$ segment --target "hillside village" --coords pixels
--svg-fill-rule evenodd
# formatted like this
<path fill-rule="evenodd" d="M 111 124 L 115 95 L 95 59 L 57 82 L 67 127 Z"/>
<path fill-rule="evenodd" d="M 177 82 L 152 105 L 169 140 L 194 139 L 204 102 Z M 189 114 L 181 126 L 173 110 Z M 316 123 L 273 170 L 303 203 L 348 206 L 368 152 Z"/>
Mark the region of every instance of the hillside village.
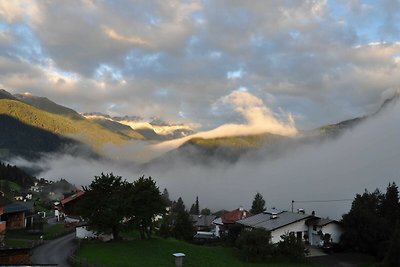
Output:
<path fill-rule="evenodd" d="M 132 240 L 126 242 L 143 242 L 130 235 L 136 231 L 140 234 L 140 239 L 152 239 L 153 234 L 162 238 L 171 237 L 197 246 L 214 248 L 227 245 L 237 249 L 244 258 L 251 261 L 269 261 L 275 257 L 274 253 L 281 255 L 276 260 L 282 256 L 295 262 L 304 262 L 307 256 L 318 256 L 346 251 L 346 240 L 355 230 L 349 229 L 349 223 L 318 216 L 314 211 L 308 212 L 302 209 L 288 211 L 266 206 L 262 194 L 256 193 L 251 209 L 240 207 L 231 211 L 223 210 L 213 212 L 206 208 L 200 209 L 199 197 L 188 211 L 180 197 L 177 201 L 170 201 L 167 188 L 161 193 L 151 179 L 142 177 L 131 185 L 141 188 L 135 195 L 140 201 L 129 205 L 137 206 L 132 211 L 135 216 L 131 217 L 125 213 L 111 215 L 121 218 L 110 222 L 106 211 L 111 203 L 113 189 L 109 185 L 119 182 L 122 187 L 126 186 L 126 182 L 121 182 L 121 178 L 103 174 L 95 179 L 89 187 L 79 189 L 64 180 L 56 182 L 32 177 L 16 167 L 2 164 L 1 169 L 0 218 L 0 262 L 10 264 L 28 264 L 35 260 L 32 256 L 32 248 L 65 235 L 69 235 L 80 243 L 89 246 L 96 243 L 111 244 L 119 240 Z M 387 197 L 395 198 L 399 209 L 397 185 L 393 184 L 388 187 Z M 153 197 L 146 195 L 146 199 L 153 199 L 154 203 L 146 201 L 148 207 L 144 209 L 140 195 L 154 188 Z M 67 258 L 72 263 L 80 263 L 83 259 L 78 249 Z M 144 228 L 136 222 L 142 216 L 139 210 L 146 212 L 150 219 Z M 270 253 L 258 248 L 253 238 L 261 239 L 261 244 L 270 246 Z M 96 192 L 96 182 L 105 185 L 102 192 Z M 369 197 L 376 193 L 365 192 L 363 196 L 357 195 L 356 199 L 362 197 Z M 101 200 L 94 194 L 99 194 L 107 197 Z M 95 213 L 90 209 L 82 209 L 87 205 L 91 205 Z M 284 242 L 287 250 L 279 250 Z M 119 233 L 113 230 L 116 225 L 120 228 Z M 388 256 L 376 254 L 384 260 Z M 118 197 L 124 197 L 122 190 Z M 372 251 L 359 251 L 367 254 Z M 96 203 L 90 202 L 93 197 Z M 147 220 L 143 216 L 142 223 Z M 116 204 L 121 207 L 122 202 Z M 352 212 L 355 207 L 353 202 Z M 351 212 L 343 217 L 351 215 Z"/>

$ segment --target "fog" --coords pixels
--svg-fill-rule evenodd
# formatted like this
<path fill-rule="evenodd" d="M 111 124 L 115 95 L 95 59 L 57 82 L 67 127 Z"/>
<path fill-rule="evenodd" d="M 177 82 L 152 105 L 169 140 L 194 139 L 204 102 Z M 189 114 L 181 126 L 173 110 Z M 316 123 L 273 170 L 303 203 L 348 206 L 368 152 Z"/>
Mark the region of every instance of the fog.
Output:
<path fill-rule="evenodd" d="M 244 123 L 230 123 L 224 124 L 214 129 L 200 132 L 187 136 L 154 144 L 146 142 L 136 141 L 131 141 L 125 144 L 121 145 L 108 144 L 104 146 L 103 152 L 112 158 L 119 160 L 123 159 L 136 162 L 143 163 L 147 162 L 177 148 L 186 142 L 193 138 L 202 138 L 209 139 L 223 137 L 253 135 L 261 134 L 267 132 L 273 134 L 285 136 L 295 136 L 299 133 L 296 128 L 295 123 L 290 113 L 286 113 L 281 109 L 280 114 L 275 114 L 265 105 L 261 99 L 245 91 L 236 90 L 218 100 L 213 106 L 217 108 L 226 108 L 231 109 L 243 119 Z"/>
<path fill-rule="evenodd" d="M 242 206 L 249 209 L 255 193 L 259 192 L 264 196 L 267 206 L 290 210 L 292 201 L 351 199 L 358 193 L 362 193 L 366 189 L 371 191 L 379 187 L 383 192 L 390 181 L 400 184 L 400 102 L 389 105 L 383 110 L 350 130 L 345 131 L 340 137 L 324 141 L 313 142 L 299 146 L 278 158 L 262 157 L 263 153 L 257 159 L 245 157 L 235 164 L 216 164 L 211 167 L 179 160 L 168 168 L 150 167 L 145 173 L 133 163 L 107 160 L 90 160 L 63 155 L 46 156 L 41 162 L 34 163 L 14 159 L 13 164 L 24 165 L 33 164 L 45 169 L 39 176 L 54 180 L 64 178 L 77 185 L 85 185 L 102 172 L 112 172 L 129 180 L 137 179 L 140 175 L 153 176 L 161 190 L 166 187 L 169 191 L 171 199 L 182 196 L 187 207 L 193 203 L 198 195 L 201 208 L 207 207 L 215 211 L 219 209 L 232 209 Z M 310 213 L 314 209 L 318 215 L 338 218 L 350 209 L 351 201 L 321 203 L 295 203 L 294 208 L 303 208 Z"/>

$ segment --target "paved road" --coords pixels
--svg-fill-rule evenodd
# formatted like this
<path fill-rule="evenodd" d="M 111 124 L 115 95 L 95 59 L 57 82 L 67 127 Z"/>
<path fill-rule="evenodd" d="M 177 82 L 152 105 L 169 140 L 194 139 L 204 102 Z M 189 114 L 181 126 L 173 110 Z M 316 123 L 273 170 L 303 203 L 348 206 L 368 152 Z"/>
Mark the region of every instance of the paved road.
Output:
<path fill-rule="evenodd" d="M 75 236 L 75 232 L 64 236 L 47 242 L 44 244 L 34 249 L 31 258 L 32 262 L 36 264 L 58 264 L 59 267 L 70 267 L 67 261 L 68 257 L 73 249 L 75 249 L 76 245 L 73 241 Z"/>

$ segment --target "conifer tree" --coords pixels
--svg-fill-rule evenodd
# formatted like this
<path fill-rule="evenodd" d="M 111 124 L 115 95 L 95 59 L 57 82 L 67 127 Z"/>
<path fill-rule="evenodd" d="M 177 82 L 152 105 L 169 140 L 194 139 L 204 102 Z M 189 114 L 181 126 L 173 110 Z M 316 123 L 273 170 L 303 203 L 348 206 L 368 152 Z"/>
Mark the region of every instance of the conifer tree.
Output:
<path fill-rule="evenodd" d="M 265 201 L 260 193 L 256 193 L 255 197 L 254 198 L 250 212 L 253 214 L 258 214 L 264 211 L 265 211 Z"/>

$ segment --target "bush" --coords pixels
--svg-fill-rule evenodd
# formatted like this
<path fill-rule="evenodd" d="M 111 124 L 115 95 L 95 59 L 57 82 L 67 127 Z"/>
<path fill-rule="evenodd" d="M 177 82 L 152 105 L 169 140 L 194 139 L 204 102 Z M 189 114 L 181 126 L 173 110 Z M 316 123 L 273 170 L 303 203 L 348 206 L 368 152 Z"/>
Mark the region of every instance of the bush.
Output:
<path fill-rule="evenodd" d="M 244 259 L 251 262 L 265 260 L 272 257 L 273 251 L 273 246 L 270 242 L 271 236 L 269 232 L 264 229 L 255 228 L 250 231 L 242 231 L 236 243 Z"/>
<path fill-rule="evenodd" d="M 277 254 L 275 254 L 279 259 L 280 257 L 294 261 L 303 261 L 305 260 L 305 256 L 309 253 L 308 249 L 306 249 L 304 244 L 302 240 L 299 240 L 296 236 L 294 232 L 290 232 L 281 236 L 282 240 L 282 241 L 278 242 L 275 253 Z"/>

